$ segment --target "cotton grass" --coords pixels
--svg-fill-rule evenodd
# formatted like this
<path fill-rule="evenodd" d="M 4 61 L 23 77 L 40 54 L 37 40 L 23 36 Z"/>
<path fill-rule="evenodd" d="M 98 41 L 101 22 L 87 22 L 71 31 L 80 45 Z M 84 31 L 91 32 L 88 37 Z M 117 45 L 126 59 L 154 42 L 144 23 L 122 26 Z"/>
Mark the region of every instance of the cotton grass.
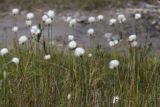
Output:
<path fill-rule="evenodd" d="M 20 61 L 19 58 L 15 57 L 13 57 L 12 60 L 12 62 L 16 64 L 17 65 L 18 65 Z"/>
<path fill-rule="evenodd" d="M 74 49 L 78 46 L 77 45 L 76 41 L 73 40 L 69 42 L 68 46 L 70 49 Z"/>
<path fill-rule="evenodd" d="M 6 48 L 2 48 L 0 51 L 1 56 L 4 56 L 8 54 L 9 52 L 10 51 Z"/>
<path fill-rule="evenodd" d="M 74 52 L 75 56 L 80 57 L 84 55 L 85 53 L 85 52 L 84 48 L 78 47 L 75 49 L 75 54 Z"/>
<path fill-rule="evenodd" d="M 118 67 L 119 65 L 119 61 L 117 60 L 111 60 L 109 64 L 109 68 L 112 69 L 114 69 Z"/>
<path fill-rule="evenodd" d="M 69 31 L 71 32 L 65 32 L 62 36 L 67 36 L 63 38 L 56 34 L 53 37 L 52 30 L 57 18 L 54 10 L 49 10 L 37 18 L 35 15 L 40 13 L 28 13 L 24 19 L 23 24 L 27 26 L 25 32 L 21 27 L 18 29 L 17 19 L 14 23 L 12 30 L 10 28 L 10 32 L 15 33 L 17 37 L 12 47 L 8 41 L 0 46 L 7 47 L 0 50 L 0 85 L 1 95 L 0 106 L 12 107 L 23 106 L 33 106 L 40 107 L 38 106 L 50 107 L 54 106 L 61 107 L 71 107 L 69 106 L 77 107 L 81 106 L 86 107 L 88 106 L 93 107 L 108 107 L 112 106 L 116 107 L 121 106 L 123 107 L 128 106 L 145 106 L 149 107 L 158 106 L 154 99 L 158 99 L 159 85 L 158 86 L 160 76 L 159 74 L 160 62 L 159 57 L 152 54 L 149 45 L 143 46 L 141 40 L 138 40 L 144 32 L 139 29 L 136 31 L 127 31 L 126 26 L 130 18 L 134 19 L 135 25 L 135 28 L 138 28 L 136 24 L 142 23 L 140 19 L 142 19 L 142 15 L 138 12 L 131 17 L 127 15 L 121 14 L 115 19 L 111 16 L 95 15 L 81 20 L 81 15 L 77 15 L 67 14 L 66 17 L 59 17 L 67 23 Z M 16 9 L 12 11 L 13 19 L 16 19 L 19 13 Z M 100 26 L 106 27 L 105 25 L 109 24 L 103 31 Z M 96 37 L 91 40 L 87 35 Z M 83 27 L 83 31 L 81 31 L 81 27 Z M 21 36 L 18 34 L 25 34 Z M 122 34 L 123 38 L 120 37 Z M 72 34 L 74 35 L 67 35 Z"/>
<path fill-rule="evenodd" d="M 28 38 L 24 35 L 20 37 L 19 40 L 19 44 L 23 44 L 27 42 Z"/>
<path fill-rule="evenodd" d="M 13 10 L 12 8 L 12 13 L 14 16 L 18 14 L 19 13 L 19 9 L 18 8 L 14 8 Z"/>

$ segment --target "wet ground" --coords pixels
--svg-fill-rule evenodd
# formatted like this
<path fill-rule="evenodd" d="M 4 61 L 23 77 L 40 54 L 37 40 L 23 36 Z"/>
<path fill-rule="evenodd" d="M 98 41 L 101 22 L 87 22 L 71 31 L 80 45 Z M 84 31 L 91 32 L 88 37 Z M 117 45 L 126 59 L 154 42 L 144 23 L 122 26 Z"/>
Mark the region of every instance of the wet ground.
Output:
<path fill-rule="evenodd" d="M 108 8 L 101 10 L 91 11 L 67 10 L 56 12 L 57 14 L 54 21 L 53 26 L 53 40 L 59 42 L 57 43 L 63 44 L 63 43 L 67 44 L 67 38 L 69 34 L 71 34 L 75 36 L 75 40 L 78 42 L 79 46 L 88 47 L 89 47 L 89 38 L 87 34 L 88 27 L 89 28 L 94 28 L 96 33 L 95 36 L 96 41 L 103 46 L 108 47 L 108 43 L 104 36 L 105 33 L 111 33 L 113 34 L 113 38 L 118 39 L 119 37 L 120 32 L 121 32 L 120 26 L 118 23 L 114 28 L 110 26 L 109 25 L 109 19 L 112 18 L 116 18 L 118 14 L 125 14 L 127 18 L 127 20 L 124 25 L 123 29 L 125 33 L 126 39 L 129 35 L 134 34 L 136 34 L 138 38 L 138 42 L 141 44 L 142 43 L 148 43 L 152 42 L 153 50 L 159 51 L 160 49 L 160 15 L 159 17 L 160 11 L 160 7 L 155 6 L 155 7 L 150 6 L 146 7 L 145 6 L 141 8 L 134 8 L 116 9 L 108 10 Z M 0 42 L 6 45 L 11 45 L 12 38 L 14 37 L 14 33 L 11 30 L 13 25 L 16 23 L 19 28 L 18 36 L 24 35 L 29 36 L 29 32 L 25 24 L 25 17 L 27 13 L 27 11 L 22 11 L 18 17 L 17 15 L 17 21 L 15 22 L 10 14 L 10 12 L 1 12 L 0 17 Z M 76 18 L 81 21 L 76 25 L 74 29 L 69 27 L 68 24 L 62 19 L 66 16 L 72 16 Z M 100 22 L 97 22 L 91 25 L 91 24 L 86 23 L 89 16 L 96 16 L 99 14 L 103 14 L 105 18 L 105 20 Z M 34 10 L 35 16 L 35 17 L 33 21 L 33 25 L 37 25 L 41 19 L 42 14 L 43 16 L 44 10 L 36 10 L 35 12 Z M 138 12 L 142 13 L 142 20 L 137 23 L 134 19 L 133 16 L 135 12 Z M 45 35 L 47 39 L 47 28 L 46 26 Z"/>

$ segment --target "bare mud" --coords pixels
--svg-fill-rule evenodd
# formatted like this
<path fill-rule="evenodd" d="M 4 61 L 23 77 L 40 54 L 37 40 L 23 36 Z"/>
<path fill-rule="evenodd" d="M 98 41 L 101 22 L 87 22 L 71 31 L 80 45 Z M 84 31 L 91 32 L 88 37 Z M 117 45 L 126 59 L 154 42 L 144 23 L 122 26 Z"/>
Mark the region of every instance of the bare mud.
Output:
<path fill-rule="evenodd" d="M 79 46 L 82 46 L 86 48 L 89 47 L 89 38 L 87 34 L 87 30 L 90 28 L 94 28 L 96 33 L 95 34 L 95 38 L 97 43 L 107 48 L 108 47 L 108 43 L 105 37 L 103 36 L 107 33 L 111 33 L 113 34 L 113 38 L 118 39 L 119 39 L 119 34 L 122 29 L 120 29 L 120 25 L 118 23 L 114 28 L 111 26 L 109 26 L 109 19 L 112 18 L 117 18 L 118 13 L 119 14 L 125 14 L 127 18 L 127 20 L 124 25 L 123 29 L 125 32 L 126 39 L 129 35 L 133 34 L 137 34 L 139 44 L 147 44 L 151 43 L 154 51 L 159 51 L 160 49 L 160 7 L 148 5 L 145 6 L 140 8 L 127 8 L 115 9 L 109 10 L 108 8 L 94 11 L 88 11 L 70 10 L 58 11 L 56 12 L 56 16 L 54 20 L 52 34 L 54 42 L 55 41 L 62 45 L 67 44 L 67 38 L 69 34 L 71 34 L 75 36 L 75 40 L 78 42 Z M 25 23 L 25 17 L 27 13 L 27 11 L 21 11 L 20 15 L 17 16 L 16 21 L 12 19 L 14 18 L 10 15 L 10 12 L 1 12 L 0 15 L 0 43 L 4 44 L 8 46 L 11 45 L 11 42 L 14 36 L 14 33 L 12 32 L 12 28 L 15 23 L 16 23 L 19 28 L 18 36 L 20 36 L 24 35 L 29 36 L 29 31 L 26 26 Z M 70 28 L 67 23 L 62 19 L 67 16 L 71 16 L 77 18 L 79 21 L 75 28 Z M 92 25 L 87 22 L 88 17 L 91 16 L 98 16 L 96 15 L 100 14 L 104 15 L 105 18 L 106 19 L 100 22 L 96 22 Z M 40 23 L 41 17 L 44 13 L 45 10 L 38 10 L 34 11 L 35 15 L 32 25 L 36 25 Z M 142 19 L 138 23 L 134 20 L 133 15 L 138 12 L 138 13 L 142 13 Z M 47 26 L 44 35 L 45 33 L 46 39 L 47 37 Z"/>

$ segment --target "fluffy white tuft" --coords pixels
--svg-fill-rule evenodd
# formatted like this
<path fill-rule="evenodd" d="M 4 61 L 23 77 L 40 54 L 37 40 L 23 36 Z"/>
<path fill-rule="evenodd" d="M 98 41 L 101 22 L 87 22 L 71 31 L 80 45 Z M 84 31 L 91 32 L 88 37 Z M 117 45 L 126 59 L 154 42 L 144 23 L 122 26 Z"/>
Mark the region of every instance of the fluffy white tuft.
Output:
<path fill-rule="evenodd" d="M 117 60 L 111 60 L 109 64 L 109 68 L 112 69 L 117 68 L 119 65 L 119 61 Z"/>
<path fill-rule="evenodd" d="M 87 32 L 88 32 L 89 35 L 93 35 L 95 32 L 93 28 L 89 28 Z"/>
<path fill-rule="evenodd" d="M 51 55 L 49 54 L 48 54 L 44 56 L 44 59 L 47 60 L 51 59 Z"/>
<path fill-rule="evenodd" d="M 76 19 L 71 19 L 69 22 L 69 26 L 72 27 L 74 27 L 75 26 L 77 22 Z"/>
<path fill-rule="evenodd" d="M 13 63 L 18 64 L 19 64 L 20 61 L 19 58 L 15 57 L 13 57 L 12 60 Z"/>
<path fill-rule="evenodd" d="M 17 26 L 14 26 L 12 29 L 13 32 L 17 33 L 19 29 Z"/>
<path fill-rule="evenodd" d="M 117 20 L 113 18 L 109 20 L 109 25 L 114 25 L 117 21 Z"/>
<path fill-rule="evenodd" d="M 92 16 L 88 18 L 88 22 L 91 23 L 95 22 L 96 18 L 95 20 L 95 17 Z"/>
<path fill-rule="evenodd" d="M 113 99 L 113 104 L 120 102 L 119 101 L 119 96 L 114 96 Z"/>
<path fill-rule="evenodd" d="M 55 11 L 53 10 L 49 10 L 47 13 L 48 16 L 52 19 L 53 19 L 55 15 Z"/>
<path fill-rule="evenodd" d="M 75 49 L 75 54 L 74 52 L 75 56 L 79 57 L 84 55 L 85 53 L 85 49 L 80 47 L 79 47 Z"/>
<path fill-rule="evenodd" d="M 130 35 L 128 39 L 129 42 L 135 41 L 136 39 L 136 35 Z"/>
<path fill-rule="evenodd" d="M 2 48 L 0 52 L 1 56 L 3 56 L 9 53 L 8 49 L 6 48 Z"/>
<path fill-rule="evenodd" d="M 97 18 L 98 21 L 100 21 L 104 20 L 104 16 L 102 15 L 98 15 Z"/>
<path fill-rule="evenodd" d="M 70 41 L 74 40 L 74 36 L 72 35 L 68 35 L 68 41 Z"/>
<path fill-rule="evenodd" d="M 77 45 L 76 41 L 72 40 L 74 41 L 70 41 L 68 45 L 68 46 L 70 49 L 74 49 L 78 46 Z"/>
<path fill-rule="evenodd" d="M 28 38 L 24 35 L 20 37 L 19 40 L 19 44 L 23 44 L 23 43 L 27 42 Z"/>
<path fill-rule="evenodd" d="M 127 20 L 126 19 L 125 15 L 121 14 L 119 16 L 118 14 L 118 19 L 119 23 L 123 23 Z"/>
<path fill-rule="evenodd" d="M 12 13 L 13 15 L 17 15 L 19 13 L 19 9 L 18 8 L 14 8 L 13 10 L 12 8 Z"/>
<path fill-rule="evenodd" d="M 34 13 L 31 12 L 27 14 L 26 17 L 27 20 L 30 20 L 34 18 Z"/>
<path fill-rule="evenodd" d="M 136 20 L 141 19 L 142 15 L 140 13 L 136 13 L 135 16 L 135 18 Z"/>

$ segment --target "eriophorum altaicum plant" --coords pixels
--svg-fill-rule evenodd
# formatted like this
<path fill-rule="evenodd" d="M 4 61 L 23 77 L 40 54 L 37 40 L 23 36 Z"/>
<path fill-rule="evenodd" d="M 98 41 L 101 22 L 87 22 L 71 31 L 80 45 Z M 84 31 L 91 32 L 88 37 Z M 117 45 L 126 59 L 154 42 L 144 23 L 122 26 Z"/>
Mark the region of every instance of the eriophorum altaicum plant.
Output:
<path fill-rule="evenodd" d="M 66 37 L 68 42 L 65 48 L 67 48 L 65 52 L 60 50 L 56 47 L 51 46 L 48 50 L 48 43 L 49 41 L 44 38 L 44 26 L 52 21 L 50 20 L 54 14 L 50 10 L 49 14 L 43 16 L 42 18 L 43 24 L 35 25 L 30 26 L 29 31 L 31 35 L 24 34 L 17 39 L 18 50 L 2 47 L 0 51 L 0 107 L 54 107 L 52 106 L 60 107 L 144 107 L 142 106 L 151 107 L 159 107 L 160 84 L 159 86 L 160 78 L 159 72 L 160 66 L 160 61 L 158 56 L 151 56 L 147 53 L 149 48 L 141 47 L 137 37 L 140 35 L 135 32 L 131 34 L 123 36 L 122 40 L 113 39 L 111 33 L 106 33 L 105 36 L 108 40 L 107 46 L 111 47 L 111 51 L 105 50 L 98 51 L 94 47 L 91 52 L 83 46 L 79 44 L 79 42 L 76 38 L 76 36 L 70 35 Z M 126 42 L 126 51 L 122 53 L 118 51 L 114 51 L 114 48 L 120 46 L 121 42 Z M 86 35 L 92 36 L 95 34 L 96 28 L 92 29 L 86 29 Z M 76 19 L 72 19 L 68 22 L 70 27 L 76 27 L 77 21 Z M 110 25 L 114 25 L 121 20 L 112 19 L 110 21 Z M 31 20 L 34 16 L 33 14 L 29 14 L 26 19 Z M 140 15 L 136 15 L 136 20 L 140 19 Z M 34 47 L 32 42 L 33 41 L 38 45 Z M 103 19 L 103 17 L 99 15 L 99 20 Z M 94 21 L 91 17 L 90 22 Z M 36 47 L 38 51 L 34 51 Z"/>
<path fill-rule="evenodd" d="M 13 33 L 13 37 L 12 37 L 15 48 L 16 47 L 18 46 L 16 44 L 18 36 L 17 31 L 18 33 L 19 27 L 17 25 L 17 20 L 20 10 L 17 8 L 13 8 L 15 9 L 12 9 L 11 13 L 13 20 L 12 29 L 11 29 Z"/>

